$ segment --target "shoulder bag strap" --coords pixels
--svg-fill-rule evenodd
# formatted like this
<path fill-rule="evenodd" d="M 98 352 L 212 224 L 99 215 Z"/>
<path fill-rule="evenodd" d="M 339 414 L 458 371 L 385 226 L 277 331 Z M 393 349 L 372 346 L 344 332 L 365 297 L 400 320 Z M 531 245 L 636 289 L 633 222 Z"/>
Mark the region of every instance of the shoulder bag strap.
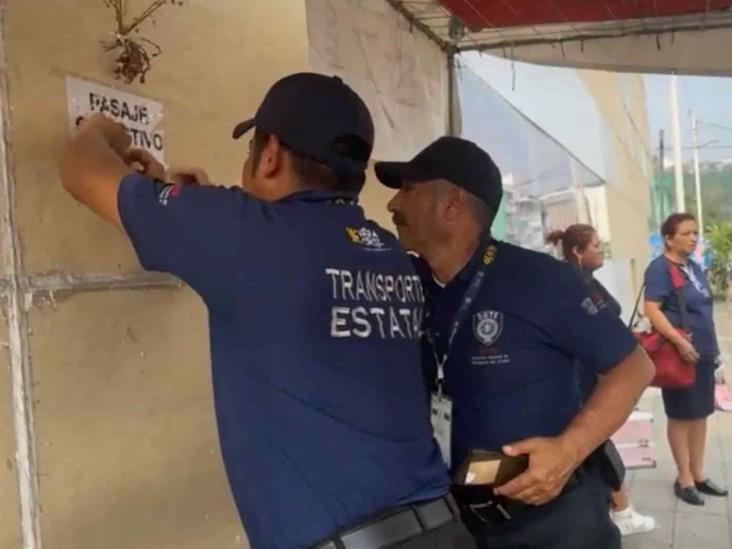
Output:
<path fill-rule="evenodd" d="M 680 267 L 676 264 L 669 261 L 669 270 L 674 290 L 678 300 L 680 312 L 682 327 L 686 333 L 690 333 L 689 326 L 686 298 L 683 292 L 683 288 L 685 284 L 685 280 Z"/>
<path fill-rule="evenodd" d="M 641 287 L 636 300 L 634 308 L 629 321 L 628 327 L 632 330 L 637 313 L 638 315 L 641 300 L 644 293 L 645 287 L 645 282 Z"/>

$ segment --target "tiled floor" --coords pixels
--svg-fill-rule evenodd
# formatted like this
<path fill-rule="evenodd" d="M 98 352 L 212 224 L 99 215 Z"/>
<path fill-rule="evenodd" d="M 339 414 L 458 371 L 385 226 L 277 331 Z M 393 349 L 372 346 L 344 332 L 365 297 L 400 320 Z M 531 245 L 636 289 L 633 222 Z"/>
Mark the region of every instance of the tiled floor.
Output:
<path fill-rule="evenodd" d="M 623 548 L 631 549 L 732 549 L 732 499 L 707 497 L 705 506 L 696 508 L 679 501 L 673 494 L 674 466 L 665 435 L 666 424 L 660 393 L 656 390 L 649 390 L 642 400 L 641 408 L 654 410 L 654 432 L 659 464 L 656 469 L 639 471 L 629 474 L 628 481 L 633 503 L 639 511 L 654 516 L 659 526 L 653 533 L 624 538 Z M 718 413 L 711 417 L 707 458 L 707 472 L 710 477 L 727 486 L 732 486 L 732 413 Z M 732 387 L 732 305 L 719 304 L 716 311 L 717 331 L 725 356 L 727 380 Z"/>

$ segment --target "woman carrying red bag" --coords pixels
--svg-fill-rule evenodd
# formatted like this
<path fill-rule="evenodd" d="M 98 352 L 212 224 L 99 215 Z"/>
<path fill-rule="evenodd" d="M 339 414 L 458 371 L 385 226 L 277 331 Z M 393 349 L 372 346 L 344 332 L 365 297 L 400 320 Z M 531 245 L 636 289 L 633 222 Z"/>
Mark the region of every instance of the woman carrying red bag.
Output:
<path fill-rule="evenodd" d="M 714 372 L 719 354 L 713 318 L 713 298 L 709 284 L 702 270 L 690 257 L 696 249 L 698 240 L 698 227 L 694 216 L 684 213 L 671 214 L 661 227 L 666 252 L 650 263 L 645 274 L 645 313 L 655 330 L 675 347 L 682 359 L 695 365 L 696 373 L 694 382 L 690 387 L 679 389 L 662 389 L 664 406 L 668 420 L 667 434 L 677 468 L 677 478 L 673 488 L 677 497 L 690 505 L 704 505 L 702 494 L 725 497 L 728 492 L 707 478 L 704 472 L 704 460 L 707 432 L 707 418 L 714 412 Z M 675 291 L 671 270 L 677 270 L 683 278 L 683 286 Z M 682 325 L 682 305 L 690 333 L 687 339 L 677 331 Z M 679 293 L 683 296 L 680 304 Z"/>

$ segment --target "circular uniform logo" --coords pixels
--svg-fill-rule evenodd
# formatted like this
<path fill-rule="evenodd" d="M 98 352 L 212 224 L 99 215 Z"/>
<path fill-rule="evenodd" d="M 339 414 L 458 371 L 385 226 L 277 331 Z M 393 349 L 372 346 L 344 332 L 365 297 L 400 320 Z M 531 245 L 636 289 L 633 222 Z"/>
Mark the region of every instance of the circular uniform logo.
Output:
<path fill-rule="evenodd" d="M 496 343 L 502 333 L 503 327 L 503 313 L 496 311 L 487 310 L 476 313 L 473 318 L 473 328 L 474 334 L 477 340 L 484 345 L 490 346 Z"/>

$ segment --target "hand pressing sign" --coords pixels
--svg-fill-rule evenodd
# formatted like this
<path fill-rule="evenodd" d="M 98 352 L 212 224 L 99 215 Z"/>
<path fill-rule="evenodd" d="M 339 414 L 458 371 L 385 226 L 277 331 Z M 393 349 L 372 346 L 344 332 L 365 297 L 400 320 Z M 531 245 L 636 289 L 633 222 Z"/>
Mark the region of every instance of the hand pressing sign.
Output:
<path fill-rule="evenodd" d="M 125 161 L 129 166 L 153 180 L 166 181 L 167 175 L 164 165 L 155 159 L 149 152 L 142 149 L 130 149 L 125 156 Z"/>
<path fill-rule="evenodd" d="M 206 185 L 210 184 L 210 179 L 206 172 L 199 168 L 176 168 L 170 171 L 170 176 L 164 165 L 155 159 L 154 155 L 143 149 L 131 149 L 126 155 L 125 160 L 132 168 L 150 178 L 150 179 L 186 185 L 190 184 L 199 185 Z"/>
<path fill-rule="evenodd" d="M 203 169 L 194 167 L 179 167 L 171 170 L 171 176 L 172 182 L 179 184 L 186 184 L 209 185 L 211 182 L 209 176 Z"/>
<path fill-rule="evenodd" d="M 122 124 L 115 121 L 99 113 L 95 113 L 88 117 L 80 119 L 78 123 L 78 133 L 99 133 L 109 145 L 119 156 L 124 158 L 132 142 L 126 127 Z"/>

